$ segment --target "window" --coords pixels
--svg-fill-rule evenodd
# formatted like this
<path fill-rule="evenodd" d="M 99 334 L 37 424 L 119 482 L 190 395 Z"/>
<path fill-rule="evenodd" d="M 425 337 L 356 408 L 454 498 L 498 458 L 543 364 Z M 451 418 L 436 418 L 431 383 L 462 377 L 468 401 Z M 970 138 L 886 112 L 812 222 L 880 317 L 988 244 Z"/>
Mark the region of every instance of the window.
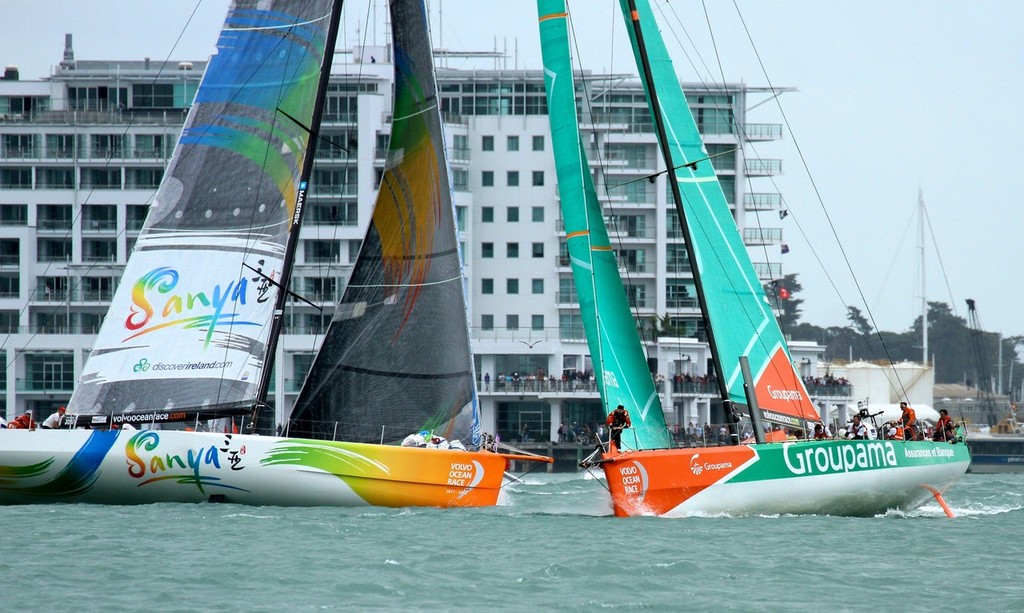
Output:
<path fill-rule="evenodd" d="M 466 228 L 467 218 L 467 207 L 456 205 L 456 220 L 457 230 L 460 232 L 464 232 Z"/>
<path fill-rule="evenodd" d="M 491 278 L 483 278 L 481 281 L 481 293 L 487 295 L 494 293 L 494 280 Z"/>
<path fill-rule="evenodd" d="M 532 171 L 532 186 L 544 186 L 544 171 Z"/>
<path fill-rule="evenodd" d="M 80 186 L 84 189 L 120 189 L 122 185 L 121 180 L 121 172 L 119 168 L 81 168 Z"/>
<path fill-rule="evenodd" d="M 519 151 L 519 136 L 507 136 L 507 150 L 511 152 Z"/>
<path fill-rule="evenodd" d="M 27 225 L 27 204 L 0 204 L 0 225 L 11 226 Z"/>
<path fill-rule="evenodd" d="M 174 84 L 135 84 L 132 89 L 132 103 L 135 108 L 158 108 L 167 109 L 174 108 Z"/>
<path fill-rule="evenodd" d="M 72 243 L 71 239 L 38 238 L 37 241 L 37 262 L 66 262 L 71 260 L 72 256 Z"/>
<path fill-rule="evenodd" d="M 519 279 L 506 279 L 506 290 L 507 294 L 514 295 L 519 293 Z"/>
<path fill-rule="evenodd" d="M 533 278 L 532 281 L 532 294 L 544 294 L 544 278 Z"/>
<path fill-rule="evenodd" d="M 485 223 L 492 223 L 494 220 L 494 208 L 489 206 L 481 207 L 481 221 Z"/>
<path fill-rule="evenodd" d="M 544 243 L 540 242 L 533 242 L 532 245 L 532 258 L 544 258 Z"/>
<path fill-rule="evenodd" d="M 323 240 L 308 240 L 304 242 L 305 256 L 305 261 L 321 263 L 340 262 L 340 245 L 339 241 Z"/>
<path fill-rule="evenodd" d="M 510 187 L 514 187 L 519 186 L 519 171 L 507 171 L 507 185 Z"/>
<path fill-rule="evenodd" d="M 508 207 L 507 212 L 507 222 L 512 223 L 519 221 L 519 207 Z"/>
<path fill-rule="evenodd" d="M 494 242 L 485 242 L 481 244 L 481 258 L 494 258 Z"/>
<path fill-rule="evenodd" d="M 544 315 L 540 314 L 534 314 L 531 318 L 531 326 L 532 330 L 537 331 L 542 331 L 544 328 Z"/>
<path fill-rule="evenodd" d="M 507 258 L 519 258 L 519 244 L 515 242 L 507 243 Z"/>
<path fill-rule="evenodd" d="M 481 178 L 481 185 L 484 187 L 490 187 L 494 185 L 494 171 L 482 171 Z"/>
<path fill-rule="evenodd" d="M 542 135 L 534 135 L 532 138 L 532 151 L 543 151 L 545 146 L 545 137 Z"/>
<path fill-rule="evenodd" d="M 116 239 L 89 239 L 83 240 L 82 247 L 82 262 L 113 262 L 117 260 L 117 251 L 116 247 L 117 243 Z"/>
<path fill-rule="evenodd" d="M 468 170 L 460 169 L 452 169 L 453 186 L 453 190 L 464 192 L 469 191 L 468 187 L 469 175 Z"/>
<path fill-rule="evenodd" d="M 511 330 L 519 330 L 519 319 L 518 315 L 513 315 L 509 314 L 511 315 L 506 315 L 506 329 Z"/>
<path fill-rule="evenodd" d="M 61 167 L 41 167 L 37 169 L 37 175 L 38 187 L 41 189 L 74 189 L 74 168 L 69 167 L 65 168 Z"/>
<path fill-rule="evenodd" d="M 32 171 L 28 168 L 0 168 L 0 188 L 7 189 L 32 189 Z"/>
<path fill-rule="evenodd" d="M 469 160 L 469 143 L 467 135 L 457 135 L 453 135 L 453 146 L 452 157 L 457 160 Z"/>
<path fill-rule="evenodd" d="M 532 222 L 543 222 L 545 217 L 544 214 L 544 206 L 533 206 L 532 209 Z"/>
<path fill-rule="evenodd" d="M 351 239 L 347 241 L 348 245 L 348 261 L 350 264 L 354 264 L 357 258 L 362 245 L 362 239 Z"/>
<path fill-rule="evenodd" d="M 482 314 L 481 317 L 481 330 L 494 330 L 494 316 L 490 314 Z"/>
<path fill-rule="evenodd" d="M 494 136 L 482 136 L 482 151 L 494 151 Z"/>

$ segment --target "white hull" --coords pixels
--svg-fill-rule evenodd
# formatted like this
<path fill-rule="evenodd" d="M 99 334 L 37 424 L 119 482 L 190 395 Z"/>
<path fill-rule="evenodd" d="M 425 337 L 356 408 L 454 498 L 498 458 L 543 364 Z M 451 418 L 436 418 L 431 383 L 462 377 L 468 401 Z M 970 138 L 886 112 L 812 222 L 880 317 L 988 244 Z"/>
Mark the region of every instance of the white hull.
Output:
<path fill-rule="evenodd" d="M 140 504 L 164 502 L 224 502 L 254 505 L 311 506 L 484 506 L 495 505 L 506 465 L 506 457 L 499 454 L 242 435 L 172 431 L 4 430 L 0 432 L 0 504 L 72 502 L 111 504 Z"/>

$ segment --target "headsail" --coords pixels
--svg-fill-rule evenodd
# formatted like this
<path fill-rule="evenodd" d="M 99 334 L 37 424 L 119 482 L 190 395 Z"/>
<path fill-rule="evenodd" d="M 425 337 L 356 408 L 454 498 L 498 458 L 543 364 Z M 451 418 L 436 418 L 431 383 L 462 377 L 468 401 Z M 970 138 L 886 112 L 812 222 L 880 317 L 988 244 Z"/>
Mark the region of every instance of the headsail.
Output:
<path fill-rule="evenodd" d="M 268 367 L 267 352 L 278 289 L 289 255 L 287 245 L 299 212 L 296 201 L 303 186 L 312 125 L 322 71 L 330 68 L 339 9 L 329 0 L 236 0 L 230 7 L 214 54 L 207 68 L 165 176 L 157 192 L 70 404 L 70 413 L 111 415 L 117 421 L 159 422 L 242 413 L 252 410 Z"/>
<path fill-rule="evenodd" d="M 427 22 L 422 0 L 399 0 L 391 3 L 395 59 L 394 114 L 387 160 L 371 222 L 347 286 L 294 409 L 290 434 L 358 442 L 394 441 L 423 428 L 476 445 L 479 437 L 478 410 L 470 344 L 464 283 Z"/>
<path fill-rule="evenodd" d="M 739 358 L 747 355 L 753 376 L 757 401 L 766 419 L 797 424 L 802 420 L 818 419 L 818 414 L 795 368 L 783 335 L 757 276 L 710 162 L 647 0 L 619 0 L 652 112 L 661 112 L 665 128 L 659 139 L 664 155 L 674 170 L 669 172 L 679 189 L 673 193 L 681 197 L 676 204 L 683 230 L 724 398 L 739 406 L 746 403 Z M 642 40 L 638 40 L 637 29 L 643 32 Z M 652 87 L 657 99 L 652 101 Z"/>
<path fill-rule="evenodd" d="M 577 119 L 576 90 L 570 59 L 565 0 L 538 0 L 538 12 L 551 130 L 566 237 L 581 314 L 594 366 L 595 376 L 606 414 L 621 403 L 630 411 L 635 437 L 623 435 L 623 446 L 642 449 L 663 448 L 671 446 L 660 401 L 638 336 L 637 327 L 629 306 L 587 163 Z"/>

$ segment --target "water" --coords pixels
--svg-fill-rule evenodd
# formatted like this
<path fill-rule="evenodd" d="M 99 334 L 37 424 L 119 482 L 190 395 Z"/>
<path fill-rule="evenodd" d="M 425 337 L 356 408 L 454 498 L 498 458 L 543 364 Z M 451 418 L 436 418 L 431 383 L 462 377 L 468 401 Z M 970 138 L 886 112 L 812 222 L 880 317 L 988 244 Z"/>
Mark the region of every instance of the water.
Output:
<path fill-rule="evenodd" d="M 508 486 L 498 508 L 460 510 L 412 509 L 256 508 L 214 504 L 111 507 L 84 505 L 0 507 L 0 570 L 3 610 L 299 611 L 333 609 L 490 611 L 696 610 L 700 611 L 945 610 L 1024 611 L 1024 586 L 1020 572 L 1024 543 L 1024 475 L 968 475 L 946 498 L 960 517 L 949 521 L 935 504 L 911 513 L 872 518 L 797 517 L 699 518 L 613 518 L 602 480 L 579 475 L 528 475 L 523 483 Z"/>

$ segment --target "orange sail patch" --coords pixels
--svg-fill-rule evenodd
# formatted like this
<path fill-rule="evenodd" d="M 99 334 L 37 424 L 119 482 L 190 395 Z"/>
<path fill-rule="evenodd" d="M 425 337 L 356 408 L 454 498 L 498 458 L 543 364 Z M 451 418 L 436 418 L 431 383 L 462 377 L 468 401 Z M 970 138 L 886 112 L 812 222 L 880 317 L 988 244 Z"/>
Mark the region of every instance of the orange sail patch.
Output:
<path fill-rule="evenodd" d="M 772 412 L 780 417 L 773 421 L 785 421 L 789 418 L 813 421 L 819 419 L 819 415 L 803 383 L 782 346 L 776 348 L 769 363 L 755 382 L 755 394 L 760 409 L 766 413 L 768 418 L 772 419 Z"/>

